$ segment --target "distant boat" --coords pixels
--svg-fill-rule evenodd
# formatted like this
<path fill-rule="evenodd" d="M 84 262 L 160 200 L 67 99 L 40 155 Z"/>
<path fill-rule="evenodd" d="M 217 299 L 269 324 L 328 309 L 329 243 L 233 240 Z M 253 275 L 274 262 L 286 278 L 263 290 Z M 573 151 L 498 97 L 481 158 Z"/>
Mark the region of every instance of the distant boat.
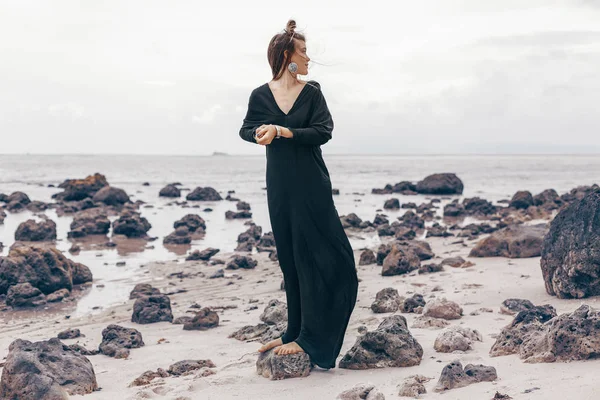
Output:
<path fill-rule="evenodd" d="M 228 154 L 223 152 L 219 152 L 215 151 L 216 152 L 213 152 L 212 156 L 228 156 Z"/>

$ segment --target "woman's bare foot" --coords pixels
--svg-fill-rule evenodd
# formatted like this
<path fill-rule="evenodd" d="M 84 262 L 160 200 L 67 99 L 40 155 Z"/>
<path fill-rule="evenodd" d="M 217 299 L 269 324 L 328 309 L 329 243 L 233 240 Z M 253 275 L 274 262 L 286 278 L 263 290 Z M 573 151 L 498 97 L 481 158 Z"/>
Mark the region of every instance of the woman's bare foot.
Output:
<path fill-rule="evenodd" d="M 282 345 L 283 344 L 281 338 L 279 338 L 269 342 L 261 347 L 260 347 L 258 351 L 260 352 L 264 352 L 274 347 L 277 347 Z"/>
<path fill-rule="evenodd" d="M 305 351 L 295 342 L 290 342 L 275 349 L 274 352 L 279 355 L 293 354 L 303 352 Z"/>

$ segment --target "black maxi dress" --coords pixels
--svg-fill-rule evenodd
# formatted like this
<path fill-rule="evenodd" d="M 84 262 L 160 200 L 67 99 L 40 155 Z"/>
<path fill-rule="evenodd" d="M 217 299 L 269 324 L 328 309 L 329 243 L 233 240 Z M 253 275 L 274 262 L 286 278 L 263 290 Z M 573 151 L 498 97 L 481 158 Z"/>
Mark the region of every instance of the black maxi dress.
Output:
<path fill-rule="evenodd" d="M 283 272 L 288 311 L 288 328 L 281 338 L 284 344 L 294 341 L 310 356 L 312 362 L 322 368 L 335 368 L 349 320 L 357 299 L 358 281 L 353 251 L 346 235 L 333 201 L 330 177 L 319 147 L 331 139 L 334 123 L 318 82 L 311 80 L 305 84 L 288 114 L 284 113 L 276 103 L 273 93 L 267 83 L 255 88 L 250 95 L 247 114 L 239 133 L 240 137 L 248 142 L 257 143 L 253 136 L 256 129 L 263 124 L 274 124 L 288 128 L 293 134 L 293 138 L 274 138 L 266 148 L 266 177 L 268 209 L 280 267 Z"/>

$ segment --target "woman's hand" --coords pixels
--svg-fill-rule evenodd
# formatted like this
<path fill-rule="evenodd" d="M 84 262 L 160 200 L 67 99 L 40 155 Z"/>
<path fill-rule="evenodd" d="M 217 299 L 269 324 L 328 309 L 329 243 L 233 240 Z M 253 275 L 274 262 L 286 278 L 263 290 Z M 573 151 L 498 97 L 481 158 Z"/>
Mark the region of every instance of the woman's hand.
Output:
<path fill-rule="evenodd" d="M 262 145 L 269 145 L 276 135 L 276 129 L 274 125 L 268 124 L 270 125 L 262 125 L 256 129 L 256 137 L 257 135 L 256 143 Z"/>

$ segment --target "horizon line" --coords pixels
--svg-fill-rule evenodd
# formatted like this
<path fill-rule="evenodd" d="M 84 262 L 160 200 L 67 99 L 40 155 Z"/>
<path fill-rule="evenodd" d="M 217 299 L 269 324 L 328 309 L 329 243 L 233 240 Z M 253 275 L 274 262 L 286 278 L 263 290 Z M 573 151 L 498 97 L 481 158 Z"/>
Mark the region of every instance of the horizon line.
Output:
<path fill-rule="evenodd" d="M 331 156 L 547 156 L 551 155 L 558 156 L 599 156 L 600 152 L 596 153 L 586 153 L 582 152 L 574 153 L 470 153 L 465 153 L 324 153 L 324 155 Z M 209 157 L 248 156 L 265 157 L 265 154 L 229 153 L 217 151 L 212 154 L 175 154 L 153 153 L 0 153 L 0 156 L 27 156 L 31 155 L 36 156 L 154 156 L 177 157 Z"/>

